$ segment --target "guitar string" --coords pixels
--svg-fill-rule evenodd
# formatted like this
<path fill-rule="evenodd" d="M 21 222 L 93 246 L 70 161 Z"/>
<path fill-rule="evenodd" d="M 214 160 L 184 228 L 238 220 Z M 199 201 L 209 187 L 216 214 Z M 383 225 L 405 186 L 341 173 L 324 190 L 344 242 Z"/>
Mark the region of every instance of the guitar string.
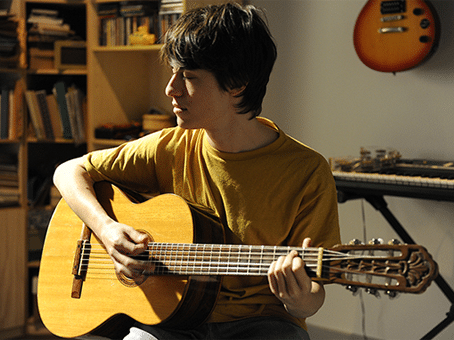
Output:
<path fill-rule="evenodd" d="M 199 261 L 189 260 L 185 260 L 186 264 L 179 260 L 175 259 L 175 254 L 171 254 L 170 260 L 166 260 L 170 256 L 166 255 L 160 255 L 158 259 L 154 258 L 150 261 L 157 265 L 153 274 L 158 275 L 168 272 L 173 274 L 188 275 L 207 275 L 206 261 L 204 261 L 206 254 L 198 256 Z M 240 274 L 250 275 L 254 274 L 265 275 L 271 262 L 265 263 L 233 263 L 229 262 L 213 265 L 209 260 L 208 266 L 211 270 L 215 269 L 217 271 L 211 275 L 217 275 Z M 114 267 L 107 253 L 103 252 L 104 248 L 99 244 L 97 250 L 90 246 L 90 250 L 91 254 L 101 255 L 101 258 L 93 256 L 88 260 L 82 260 L 82 270 L 86 270 L 87 274 L 101 274 L 104 272 L 96 272 L 95 269 L 100 270 L 108 269 L 111 273 L 115 273 Z M 324 250 L 337 260 L 341 259 L 364 258 L 364 256 L 354 256 L 340 252 L 336 252 L 328 250 Z M 249 250 L 262 251 L 261 253 L 255 253 L 252 255 L 259 255 L 263 260 L 263 249 L 270 250 L 262 247 L 248 246 L 242 246 L 242 249 L 238 249 L 238 255 L 241 256 L 241 250 L 245 251 Z M 371 275 L 371 273 L 358 273 L 354 270 L 340 269 L 337 267 L 327 266 L 323 264 L 322 269 L 333 269 L 339 272 L 367 275 Z M 181 250 L 182 245 L 178 243 L 177 250 L 173 249 L 169 251 L 181 253 L 183 257 L 190 257 L 186 249 Z M 306 266 L 316 268 L 319 260 L 312 260 L 305 257 Z M 319 251 L 318 248 L 305 248 L 304 252 L 312 252 L 314 256 L 318 256 Z M 200 245 L 185 245 L 182 247 L 196 248 L 200 247 Z M 183 266 L 187 267 L 189 265 L 193 269 L 189 274 L 188 269 L 182 270 Z M 230 248 L 227 253 L 229 257 L 236 257 L 232 253 Z M 322 259 L 322 262 L 332 261 L 331 257 Z M 274 260 L 280 254 L 272 254 L 271 260 Z M 366 258 L 384 258 L 370 255 Z M 280 246 L 280 250 L 285 249 L 288 253 L 288 248 Z M 169 264 L 162 263 L 163 257 Z M 251 254 L 246 252 L 249 256 L 247 260 L 251 260 Z M 219 248 L 221 252 L 226 252 L 224 248 Z M 91 267 L 87 267 L 90 260 L 92 265 Z M 310 261 L 315 261 L 315 264 L 306 263 Z M 211 250 L 218 246 L 209 246 Z M 212 252 L 207 254 L 213 258 Z M 83 253 L 82 258 L 87 257 Z M 147 261 L 150 255 L 146 255 Z M 196 267 L 199 271 L 195 272 Z M 220 266 L 225 264 L 225 267 Z M 312 255 L 310 253 L 305 255 Z M 158 272 L 160 270 L 165 272 Z"/>
<path fill-rule="evenodd" d="M 110 258 L 106 256 L 104 262 L 101 263 L 101 267 L 92 267 L 87 270 L 87 279 L 112 279 L 117 277 L 114 268 L 113 264 L 110 260 Z M 164 268 L 156 268 L 152 275 L 161 275 L 166 273 L 159 270 L 165 270 L 168 274 L 191 275 L 207 275 L 207 272 L 203 270 L 205 263 L 201 263 L 201 270 L 197 272 L 194 271 L 189 273 L 180 271 L 182 264 L 174 262 L 174 265 L 165 265 L 158 262 L 158 266 L 160 265 Z M 251 275 L 250 263 L 247 263 L 245 271 L 241 272 L 239 268 L 237 273 L 232 272 L 232 264 L 229 264 L 227 270 L 223 269 L 211 274 L 212 276 L 219 275 L 227 275 L 231 274 L 238 275 Z M 355 269 L 351 270 L 343 268 L 328 266 L 323 264 L 322 266 L 323 270 L 330 269 L 333 274 L 333 272 L 342 273 L 349 273 L 357 275 L 362 275 L 368 277 L 372 275 L 377 276 L 377 274 L 367 273 L 362 272 L 358 273 Z M 251 274 L 258 274 L 262 276 L 266 275 L 270 263 L 262 265 L 262 271 Z M 308 263 L 307 267 L 317 268 L 317 263 L 312 264 Z M 109 269 L 110 273 L 106 275 L 105 269 Z M 386 285 L 391 288 L 391 282 L 387 282 Z M 196 267 L 192 264 L 193 271 Z M 330 261 L 328 258 L 322 261 Z M 104 277 L 97 276 L 95 275 L 104 275 Z M 106 255 L 108 254 L 102 253 L 99 255 Z M 95 269 L 101 270 L 98 273 Z M 385 279 L 384 275 L 380 278 Z M 345 256 L 344 252 L 340 254 Z M 211 263 L 208 267 L 212 267 Z M 246 268 L 248 264 L 250 268 Z M 233 268 L 236 269 L 234 265 Z"/>
<path fill-rule="evenodd" d="M 277 259 L 277 257 L 288 254 L 290 249 L 297 249 L 303 252 L 303 260 L 308 260 L 310 256 L 318 258 L 320 254 L 318 248 L 295 248 L 279 247 L 274 250 L 273 247 L 264 249 L 260 248 L 255 248 L 245 247 L 231 250 L 231 248 L 222 246 L 204 248 L 203 245 L 192 245 L 188 248 L 184 248 L 190 245 L 179 245 L 175 246 L 160 246 L 156 248 L 146 250 L 142 253 L 134 257 L 139 260 L 141 259 L 148 259 L 151 257 L 157 258 L 177 256 L 190 256 L 196 258 L 209 256 L 211 258 L 220 258 L 224 257 L 234 259 L 245 255 L 249 261 L 253 257 L 257 257 L 261 259 L 267 258 Z M 396 250 L 390 249 L 381 249 L 380 252 L 386 252 L 389 254 L 385 256 L 375 255 L 371 253 L 367 255 L 363 253 L 371 251 L 367 250 L 358 250 L 359 254 L 354 255 L 337 251 L 333 251 L 328 249 L 323 249 L 323 260 L 331 260 L 335 259 L 339 260 L 358 259 L 386 259 L 390 257 L 389 252 Z M 98 243 L 97 247 L 89 246 L 86 251 L 93 254 L 98 251 L 101 254 L 107 254 L 104 247 Z M 398 257 L 399 255 L 394 254 L 393 257 Z"/>
<path fill-rule="evenodd" d="M 136 259 L 149 261 L 151 257 L 152 261 L 158 263 L 162 262 L 182 266 L 183 264 L 182 259 L 193 266 L 201 262 L 204 266 L 207 262 L 210 266 L 214 263 L 218 263 L 218 265 L 225 265 L 231 268 L 239 265 L 241 260 L 246 261 L 244 265 L 251 268 L 251 261 L 253 262 L 260 258 L 260 262 L 265 262 L 267 267 L 279 256 L 287 254 L 275 253 L 271 254 L 268 252 L 242 252 L 240 251 L 236 253 L 231 251 L 227 252 L 221 248 L 215 251 L 211 247 L 210 251 L 201 252 L 200 250 L 174 249 L 162 251 L 161 249 L 157 255 L 156 250 L 147 251 L 136 257 Z M 352 255 L 339 252 L 325 251 L 322 261 L 362 259 L 383 259 L 388 257 L 369 255 Z M 319 254 L 318 250 L 308 250 L 313 252 L 312 254 L 307 252 L 303 255 L 306 262 L 313 260 L 317 262 Z M 96 259 L 96 254 L 105 256 L 104 248 L 98 248 L 98 251 L 93 248 L 90 251 L 92 260 Z M 311 259 L 310 256 L 316 257 L 315 260 Z M 82 257 L 82 266 L 84 265 L 84 261 Z M 239 260 L 236 262 L 231 262 L 235 259 Z M 213 258 L 217 260 L 214 262 L 212 260 Z M 208 255 L 209 261 L 206 260 Z"/>
<path fill-rule="evenodd" d="M 376 274 L 370 273 L 358 272 L 354 270 L 346 269 L 340 269 L 337 267 L 325 266 L 324 264 L 323 269 L 332 269 L 338 274 L 340 273 L 351 274 L 368 278 L 375 277 L 380 277 L 378 278 L 384 280 L 388 279 L 390 281 L 381 283 L 382 285 L 386 285 L 387 289 L 392 289 L 394 285 L 396 287 L 400 285 L 397 279 L 386 276 L 381 276 Z M 104 267 L 102 268 L 91 268 L 87 271 L 85 279 L 88 280 L 110 280 L 119 278 L 118 277 L 112 264 L 109 268 Z M 202 272 L 186 273 L 169 273 L 173 275 L 188 276 L 201 276 L 199 275 L 207 276 L 206 272 Z M 231 272 L 222 273 L 224 272 L 209 274 L 208 276 L 227 275 L 232 275 Z M 364 281 L 355 280 L 356 284 L 375 284 L 371 281 Z M 146 276 L 157 277 L 164 275 L 163 273 L 153 273 Z M 260 276 L 266 276 L 267 272 L 263 272 Z M 353 283 L 350 278 L 346 283 Z M 242 276 L 241 272 L 240 274 L 232 274 Z M 252 276 L 249 274 L 244 274 L 244 275 L 248 276 Z M 395 284 L 391 283 L 395 281 Z"/>
<path fill-rule="evenodd" d="M 321 248 L 302 248 L 287 246 L 274 246 L 232 245 L 232 246 L 220 244 L 219 245 L 193 244 L 165 243 L 150 243 L 149 248 L 142 253 L 157 251 L 165 252 L 186 251 L 192 251 L 200 253 L 210 253 L 214 251 L 226 252 L 231 255 L 232 251 L 247 254 L 252 251 L 257 254 L 268 253 L 276 253 L 277 256 L 288 254 L 291 250 L 301 251 L 304 255 L 319 254 Z M 362 253 L 374 251 L 388 252 L 391 251 L 396 252 L 397 249 L 384 247 L 383 249 L 370 249 L 366 248 L 362 249 L 351 249 L 351 251 L 355 251 L 361 253 L 361 257 L 367 256 Z M 323 248 L 323 255 L 336 255 L 351 258 L 357 255 L 347 253 Z M 85 249 L 100 249 L 105 251 L 105 248 L 100 244 L 89 244 Z M 377 258 L 377 255 L 370 255 L 371 258 Z"/>

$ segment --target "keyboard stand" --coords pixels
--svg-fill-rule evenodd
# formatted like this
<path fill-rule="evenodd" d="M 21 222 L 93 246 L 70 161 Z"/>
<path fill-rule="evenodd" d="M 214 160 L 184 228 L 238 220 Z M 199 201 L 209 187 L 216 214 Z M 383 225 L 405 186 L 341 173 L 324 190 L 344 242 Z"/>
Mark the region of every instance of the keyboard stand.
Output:
<path fill-rule="evenodd" d="M 411 244 L 415 244 L 415 242 L 389 209 L 387 204 L 382 195 L 369 195 L 365 194 L 363 195 L 353 194 L 343 191 L 338 190 L 338 202 L 343 203 L 349 200 L 363 198 L 377 210 L 379 211 L 399 236 L 404 243 Z M 450 311 L 447 313 L 447 317 L 436 326 L 429 332 L 420 339 L 425 340 L 432 339 L 454 321 L 454 291 L 448 284 L 440 274 L 435 278 L 435 282 L 451 303 Z"/>

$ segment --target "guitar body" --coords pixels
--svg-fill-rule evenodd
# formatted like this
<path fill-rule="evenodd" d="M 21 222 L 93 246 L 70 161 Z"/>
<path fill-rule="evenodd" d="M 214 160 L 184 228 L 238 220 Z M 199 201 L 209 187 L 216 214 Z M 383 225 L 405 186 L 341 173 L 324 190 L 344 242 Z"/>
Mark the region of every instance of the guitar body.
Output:
<path fill-rule="evenodd" d="M 365 65 L 374 70 L 384 72 L 397 72 L 410 69 L 422 63 L 434 53 L 438 44 L 440 34 L 437 14 L 428 1 L 420 0 L 369 0 L 362 9 L 357 19 L 354 30 L 354 46 L 359 58 Z"/>
<path fill-rule="evenodd" d="M 77 242 L 81 237 L 83 223 L 72 211 L 63 199 L 55 211 L 47 233 L 40 267 L 38 291 L 38 304 L 41 317 L 46 327 L 54 334 L 64 337 L 74 337 L 89 333 L 117 337 L 129 328 L 132 319 L 150 325 L 159 324 L 174 328 L 182 328 L 202 322 L 209 316 L 214 305 L 220 288 L 220 277 L 212 277 L 208 280 L 189 276 L 151 276 L 138 286 L 116 276 L 113 265 L 107 261 L 102 265 L 111 266 L 111 270 L 100 273 L 88 271 L 81 285 L 80 298 L 74 298 L 72 294 L 74 278 L 72 274 Z M 140 204 L 135 204 L 118 189 L 106 183 L 97 183 L 96 188 L 98 199 L 109 214 L 117 220 L 150 234 L 155 242 L 184 243 L 199 243 L 214 242 L 223 243 L 223 232 L 221 224 L 209 215 L 198 209 L 189 205 L 180 197 L 173 195 L 162 195 Z M 105 250 L 94 235 L 89 235 L 92 249 L 101 249 L 105 256 Z M 195 225 L 202 226 L 196 230 Z"/>

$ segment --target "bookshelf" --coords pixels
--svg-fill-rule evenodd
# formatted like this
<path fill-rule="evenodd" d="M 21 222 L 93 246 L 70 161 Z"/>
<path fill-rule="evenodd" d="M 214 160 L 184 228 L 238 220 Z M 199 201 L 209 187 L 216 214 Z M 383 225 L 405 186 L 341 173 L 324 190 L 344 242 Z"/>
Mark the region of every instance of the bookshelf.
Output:
<path fill-rule="evenodd" d="M 74 30 L 74 34 L 60 35 L 58 39 L 86 39 L 86 5 L 84 1 L 58 1 L 15 0 L 0 2 L 0 37 L 7 36 L 16 41 L 14 53 L 6 52 L 2 41 L 0 52 L 0 93 L 3 100 L 0 99 L 0 214 L 2 235 L 0 255 L 1 259 L 0 271 L 9 281 L 0 288 L 0 339 L 20 336 L 26 333 L 41 333 L 35 321 L 39 320 L 33 301 L 33 278 L 36 274 L 47 224 L 41 216 L 50 216 L 52 208 L 50 204 L 51 181 L 54 169 L 57 164 L 86 152 L 86 140 L 78 141 L 76 146 L 74 137 L 64 138 L 57 134 L 50 136 L 38 136 L 31 120 L 31 111 L 24 93 L 42 94 L 39 98 L 51 97 L 53 88 L 57 82 L 77 86 L 85 96 L 87 85 L 87 69 L 56 69 L 47 54 L 52 52 L 53 39 L 41 32 L 33 32 L 34 25 L 28 22 L 34 11 L 53 11 Z M 16 31 L 5 32 L 4 28 L 12 25 L 6 21 L 16 22 Z M 43 102 L 37 115 L 42 119 Z M 58 130 L 58 125 L 51 127 L 53 132 Z M 35 52 L 42 53 L 35 58 Z"/>
<path fill-rule="evenodd" d="M 151 33 L 156 33 L 156 40 L 165 26 L 161 22 L 164 17 L 168 25 L 176 16 L 172 9 L 182 10 L 211 3 L 221 3 L 227 0 L 151 0 L 135 1 L 113 0 L 13 0 L 0 3 L 0 20 L 2 11 L 6 9 L 18 23 L 17 37 L 20 50 L 15 63 L 4 63 L 0 52 L 0 90 L 7 89 L 12 93 L 8 97 L 15 98 L 15 117 L 10 125 L 16 129 L 5 138 L 0 138 L 0 163 L 9 165 L 3 170 L 4 178 L 13 176 L 15 184 L 9 190 L 9 194 L 2 194 L 2 170 L 0 166 L 0 215 L 3 236 L 0 241 L 0 272 L 10 280 L 0 288 L 0 338 L 16 337 L 28 333 L 46 333 L 45 329 L 38 328 L 39 320 L 32 292 L 34 278 L 39 270 L 40 248 L 44 239 L 45 228 L 35 226 L 36 217 L 41 209 L 48 215 L 56 199 L 48 185 L 56 164 L 94 150 L 112 147 L 123 143 L 125 139 L 109 139 L 97 136 L 96 129 L 107 124 L 124 125 L 142 121 L 144 115 L 155 109 L 172 118 L 171 101 L 165 96 L 164 89 L 171 75 L 170 70 L 159 61 L 161 44 L 157 43 L 150 45 L 103 44 L 99 9 L 111 6 L 119 8 L 131 4 L 144 4 L 156 10 L 155 14 L 146 13 L 150 18 L 144 20 Z M 74 134 L 69 138 L 57 133 L 55 125 L 52 127 L 54 136 L 38 135 L 32 120 L 32 108 L 28 104 L 25 94 L 28 90 L 34 95 L 39 92 L 52 97 L 56 84 L 64 83 L 66 91 L 73 84 L 83 95 L 81 114 L 83 136 L 75 141 Z M 52 61 L 52 46 L 54 42 L 44 35 L 45 28 L 39 29 L 27 21 L 33 15 L 41 15 L 45 13 L 62 20 L 59 30 L 70 30 L 60 39 L 86 41 L 86 68 L 65 68 L 57 69 Z M 13 196 L 12 203 L 1 203 Z M 168 8 L 161 12 L 161 5 Z M 157 20 L 154 26 L 150 20 Z M 40 115 L 44 109 L 39 107 Z"/>

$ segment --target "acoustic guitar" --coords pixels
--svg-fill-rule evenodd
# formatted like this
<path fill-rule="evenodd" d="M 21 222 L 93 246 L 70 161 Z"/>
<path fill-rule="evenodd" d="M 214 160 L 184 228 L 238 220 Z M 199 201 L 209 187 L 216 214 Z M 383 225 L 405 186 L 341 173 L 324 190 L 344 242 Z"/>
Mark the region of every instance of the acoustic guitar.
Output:
<path fill-rule="evenodd" d="M 387 291 L 391 294 L 395 292 L 422 293 L 437 275 L 437 265 L 423 247 L 416 245 L 386 245 L 382 244 L 368 245 L 355 244 L 337 246 L 331 249 L 315 248 L 297 248 L 284 246 L 232 245 L 223 244 L 223 230 L 220 221 L 203 208 L 189 204 L 179 196 L 166 194 L 138 203 L 118 188 L 106 182 L 100 182 L 95 187 L 98 199 L 108 214 L 119 222 L 125 223 L 148 234 L 151 238 L 147 251 L 137 257 L 155 266 L 153 273 L 142 282 L 136 282 L 127 277 L 116 274 L 113 264 L 101 243 L 71 210 L 64 200 L 60 201 L 50 222 L 44 246 L 40 268 L 38 288 L 38 304 L 41 317 L 45 325 L 52 333 L 62 337 L 77 337 L 88 333 L 109 336 L 117 336 L 131 325 L 133 320 L 152 325 L 160 325 L 175 328 L 187 328 L 203 323 L 209 316 L 215 304 L 220 288 L 222 275 L 266 276 L 270 264 L 280 256 L 288 254 L 292 249 L 296 249 L 305 262 L 308 274 L 315 280 L 340 284 L 350 287 L 362 287 Z"/>
<path fill-rule="evenodd" d="M 436 12 L 433 7 L 428 1 L 420 0 L 369 0 L 362 9 L 357 19 L 354 30 L 354 45 L 357 55 L 364 64 L 374 70 L 384 72 L 398 72 L 413 68 L 425 61 L 435 52 L 438 45 L 440 34 L 439 20 Z"/>

